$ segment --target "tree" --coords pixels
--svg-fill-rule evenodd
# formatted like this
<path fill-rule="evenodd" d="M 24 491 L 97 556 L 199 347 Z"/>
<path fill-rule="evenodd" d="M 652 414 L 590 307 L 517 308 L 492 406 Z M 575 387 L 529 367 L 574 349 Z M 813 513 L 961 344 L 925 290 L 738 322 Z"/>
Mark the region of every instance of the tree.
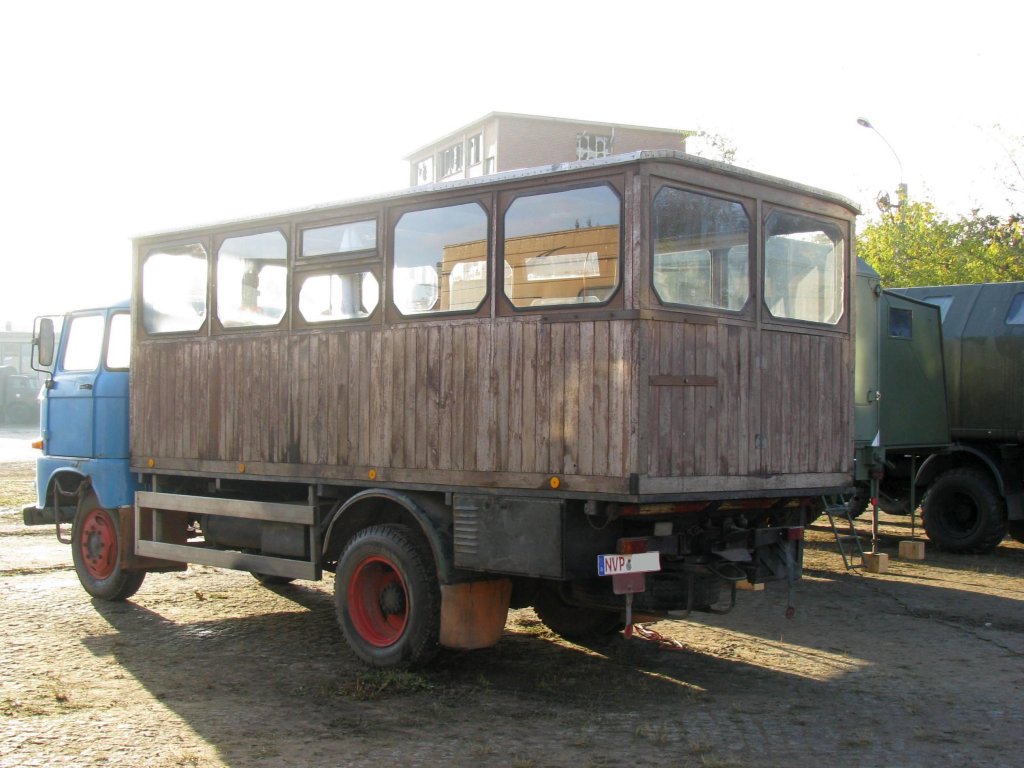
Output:
<path fill-rule="evenodd" d="M 939 213 L 931 203 L 906 199 L 899 204 L 892 204 L 886 196 L 879 199 L 880 219 L 868 224 L 858 236 L 858 254 L 878 272 L 884 287 L 936 285 L 1024 280 L 1024 216 L 1015 213 L 1003 218 L 974 211 L 968 216 L 951 219 Z"/>

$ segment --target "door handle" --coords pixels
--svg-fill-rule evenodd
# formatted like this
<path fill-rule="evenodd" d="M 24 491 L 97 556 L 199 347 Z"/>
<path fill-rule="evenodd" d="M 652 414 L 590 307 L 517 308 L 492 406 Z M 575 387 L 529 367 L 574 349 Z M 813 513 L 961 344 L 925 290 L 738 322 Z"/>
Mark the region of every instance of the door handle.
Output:
<path fill-rule="evenodd" d="M 79 389 L 82 390 L 92 390 L 93 388 L 93 384 L 89 383 L 84 383 L 79 385 Z"/>

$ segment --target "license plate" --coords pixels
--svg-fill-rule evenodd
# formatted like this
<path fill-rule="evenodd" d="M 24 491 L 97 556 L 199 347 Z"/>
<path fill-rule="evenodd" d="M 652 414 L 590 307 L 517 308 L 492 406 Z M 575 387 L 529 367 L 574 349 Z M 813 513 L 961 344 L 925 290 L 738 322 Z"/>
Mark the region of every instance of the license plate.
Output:
<path fill-rule="evenodd" d="M 660 570 L 660 554 L 656 551 L 647 553 L 598 555 L 597 560 L 597 567 L 599 576 L 611 576 L 632 573 L 654 572 Z"/>

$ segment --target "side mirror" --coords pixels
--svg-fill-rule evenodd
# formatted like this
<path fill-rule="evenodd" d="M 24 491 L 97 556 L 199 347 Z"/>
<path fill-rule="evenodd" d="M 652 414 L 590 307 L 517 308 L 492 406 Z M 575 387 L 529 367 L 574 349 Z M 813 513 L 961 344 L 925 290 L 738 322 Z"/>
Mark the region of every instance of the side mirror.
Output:
<path fill-rule="evenodd" d="M 55 347 L 55 330 L 52 318 L 45 317 L 38 320 L 38 325 L 33 342 L 36 361 L 40 369 L 47 370 L 53 367 Z"/>

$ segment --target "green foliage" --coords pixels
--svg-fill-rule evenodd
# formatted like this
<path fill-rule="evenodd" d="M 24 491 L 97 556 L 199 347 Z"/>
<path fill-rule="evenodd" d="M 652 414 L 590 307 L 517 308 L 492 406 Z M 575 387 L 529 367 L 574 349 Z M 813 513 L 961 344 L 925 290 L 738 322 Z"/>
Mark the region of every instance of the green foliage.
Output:
<path fill-rule="evenodd" d="M 928 202 L 905 200 L 900 206 L 883 197 L 879 202 L 881 218 L 868 224 L 858 236 L 858 255 L 868 261 L 879 274 L 884 287 L 957 284 L 1024 280 L 1024 216 L 1015 213 L 1005 218 L 973 212 L 953 220 L 940 213 Z"/>

